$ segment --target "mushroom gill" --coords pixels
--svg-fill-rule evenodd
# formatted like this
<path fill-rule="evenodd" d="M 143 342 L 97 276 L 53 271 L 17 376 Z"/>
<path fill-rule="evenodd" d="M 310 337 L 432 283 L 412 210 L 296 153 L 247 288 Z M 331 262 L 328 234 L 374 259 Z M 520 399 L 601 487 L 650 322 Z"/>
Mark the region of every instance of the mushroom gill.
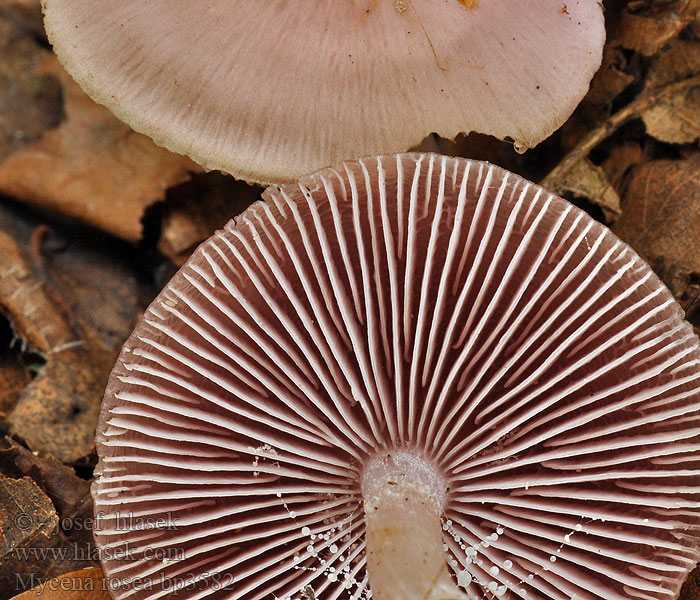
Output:
<path fill-rule="evenodd" d="M 154 599 L 177 593 L 178 599 L 320 599 L 516 598 L 564 600 L 672 600 L 700 556 L 700 344 L 667 289 L 633 250 L 574 206 L 515 175 L 488 164 L 433 155 L 403 154 L 348 162 L 264 193 L 264 198 L 203 244 L 153 303 L 122 351 L 107 389 L 98 434 L 99 474 L 93 488 L 104 569 L 118 599 Z"/>

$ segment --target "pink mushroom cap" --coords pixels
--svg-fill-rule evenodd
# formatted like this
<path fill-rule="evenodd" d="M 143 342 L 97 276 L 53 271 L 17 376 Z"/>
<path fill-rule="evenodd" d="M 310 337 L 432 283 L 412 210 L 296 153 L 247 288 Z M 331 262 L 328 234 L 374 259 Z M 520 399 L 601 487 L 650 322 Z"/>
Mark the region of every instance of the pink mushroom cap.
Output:
<path fill-rule="evenodd" d="M 47 33 L 62 64 L 92 98 L 110 108 L 118 117 L 168 149 L 188 155 L 207 168 L 222 170 L 249 181 L 275 183 L 295 181 L 303 174 L 358 156 L 408 150 L 433 131 L 448 139 L 472 130 L 514 140 L 518 147 L 532 147 L 558 129 L 580 101 L 601 61 L 605 33 L 601 3 L 595 0 L 556 2 L 549 0 L 483 0 L 470 9 L 459 0 L 424 2 L 417 0 L 317 1 L 310 2 L 219 0 L 200 2 L 153 0 L 42 0 Z"/>

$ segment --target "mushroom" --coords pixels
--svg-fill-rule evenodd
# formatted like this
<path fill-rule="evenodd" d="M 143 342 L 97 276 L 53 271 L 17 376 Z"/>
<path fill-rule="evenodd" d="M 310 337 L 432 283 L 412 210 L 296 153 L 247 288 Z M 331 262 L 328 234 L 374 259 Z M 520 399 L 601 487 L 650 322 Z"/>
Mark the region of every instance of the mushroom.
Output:
<path fill-rule="evenodd" d="M 358 156 L 408 150 L 433 131 L 449 139 L 461 132 L 476 131 L 514 140 L 517 148 L 532 147 L 552 133 L 566 120 L 588 89 L 589 81 L 600 64 L 605 34 L 601 3 L 596 0 L 515 2 L 508 0 L 422 2 L 418 0 L 313 1 L 309 2 L 212 0 L 205 3 L 167 0 L 42 0 L 47 33 L 62 64 L 92 98 L 108 107 L 119 118 L 172 151 L 186 154 L 207 168 L 222 170 L 250 182 L 289 182 L 308 172 Z"/>
<path fill-rule="evenodd" d="M 700 344 L 670 293 L 634 251 L 576 207 L 521 178 L 490 164 L 434 155 L 400 154 L 347 162 L 304 178 L 299 184 L 268 188 L 263 198 L 200 247 L 149 308 L 123 350 L 108 384 L 98 432 L 99 476 L 93 487 L 103 565 L 116 599 L 154 599 L 177 593 L 179 599 L 376 599 L 546 598 L 556 600 L 672 600 L 700 556 Z"/>

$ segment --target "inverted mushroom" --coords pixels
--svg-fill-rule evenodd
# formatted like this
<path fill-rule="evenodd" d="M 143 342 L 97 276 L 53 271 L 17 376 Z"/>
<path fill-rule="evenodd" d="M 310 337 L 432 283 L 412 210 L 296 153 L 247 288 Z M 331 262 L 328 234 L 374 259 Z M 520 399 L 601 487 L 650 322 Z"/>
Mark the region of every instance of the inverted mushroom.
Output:
<path fill-rule="evenodd" d="M 549 598 L 557 600 L 672 600 L 700 556 L 700 344 L 668 291 L 635 252 L 577 208 L 521 178 L 489 164 L 431 155 L 404 154 L 363 160 L 320 171 L 295 186 L 268 189 L 263 198 L 199 248 L 151 306 L 125 346 L 109 382 L 98 432 L 99 476 L 93 488 L 104 567 L 117 599 L 161 598 L 180 587 L 179 598 L 376 598 Z"/>
<path fill-rule="evenodd" d="M 514 140 L 518 147 L 533 147 L 559 127 L 579 103 L 600 63 L 605 34 L 600 1 L 578 0 L 572 2 L 485 0 L 479 3 L 454 0 L 435 2 L 379 0 L 340 2 L 333 0 L 306 2 L 219 0 L 200 2 L 153 0 L 42 0 L 47 33 L 62 64 L 92 98 L 108 107 L 123 121 L 171 150 L 188 155 L 207 168 L 222 170 L 249 181 L 285 183 L 319 168 L 358 156 L 408 150 L 433 131 L 447 138 L 472 130 Z"/>

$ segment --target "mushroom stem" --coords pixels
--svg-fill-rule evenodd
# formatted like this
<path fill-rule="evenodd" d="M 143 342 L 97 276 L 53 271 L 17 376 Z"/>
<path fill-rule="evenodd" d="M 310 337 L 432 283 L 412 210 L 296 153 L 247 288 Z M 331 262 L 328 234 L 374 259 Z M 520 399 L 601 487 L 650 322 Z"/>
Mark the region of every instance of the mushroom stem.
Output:
<path fill-rule="evenodd" d="M 367 565 L 373 600 L 466 600 L 467 596 L 455 583 L 448 570 L 440 519 L 444 507 L 446 484 L 432 465 L 416 455 L 408 452 L 385 454 L 374 459 L 365 470 L 362 483 L 366 523 Z"/>

